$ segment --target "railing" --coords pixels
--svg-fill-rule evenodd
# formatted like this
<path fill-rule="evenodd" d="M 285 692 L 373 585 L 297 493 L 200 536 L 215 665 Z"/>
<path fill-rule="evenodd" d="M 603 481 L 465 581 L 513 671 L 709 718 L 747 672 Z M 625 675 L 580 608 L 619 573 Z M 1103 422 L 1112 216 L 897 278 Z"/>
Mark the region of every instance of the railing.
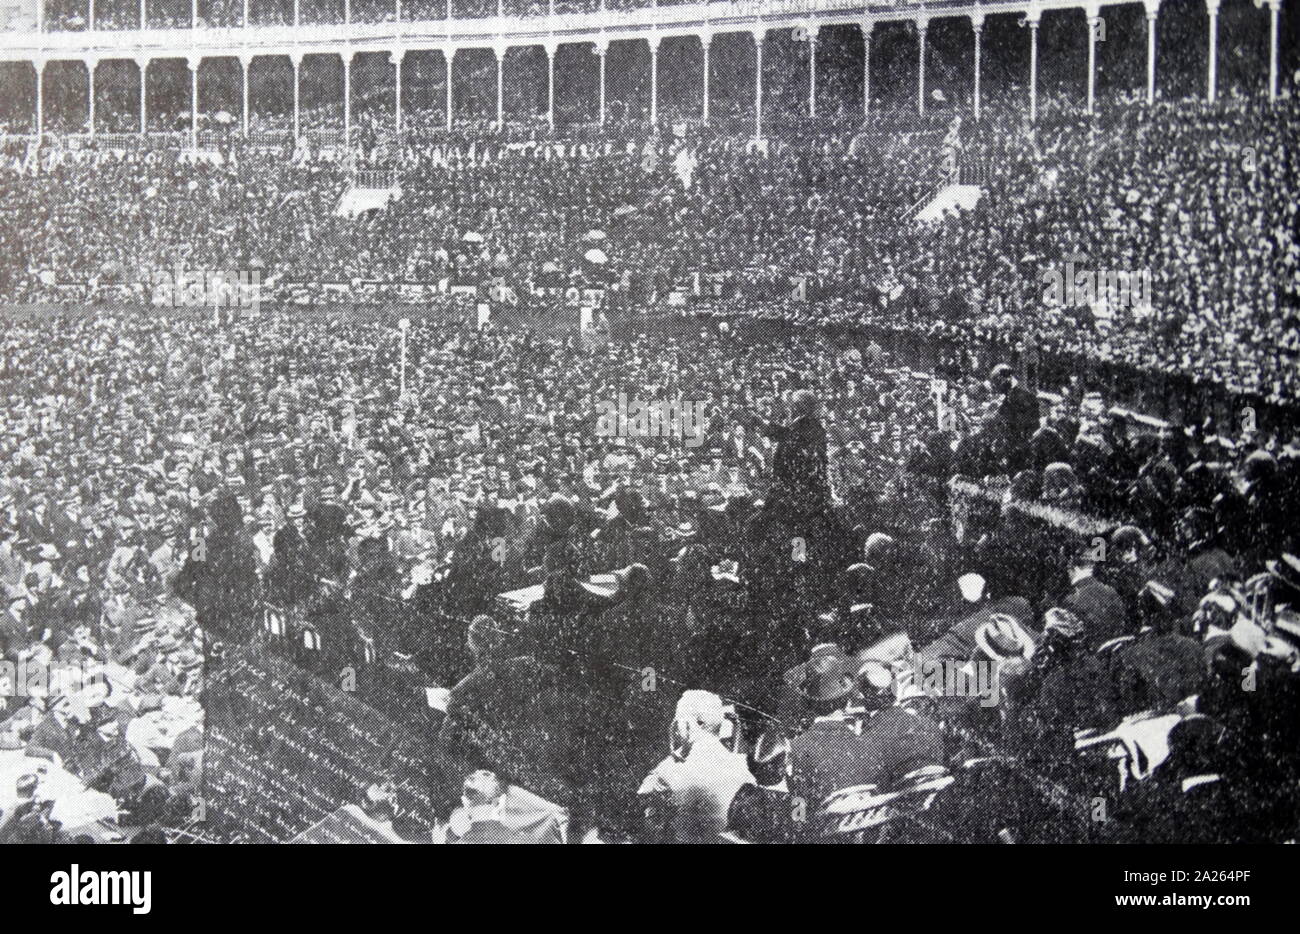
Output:
<path fill-rule="evenodd" d="M 281 146 L 293 140 L 293 133 L 289 130 L 254 130 L 249 133 L 248 140 L 251 145 L 258 146 Z"/>
<path fill-rule="evenodd" d="M 320 148 L 335 148 L 342 147 L 345 142 L 345 134 L 342 130 L 334 129 L 307 130 L 304 134 L 313 145 Z"/>
<path fill-rule="evenodd" d="M 959 184 L 984 187 L 990 183 L 994 176 L 989 157 L 983 154 L 962 153 L 959 159 L 958 172 Z"/>
<path fill-rule="evenodd" d="M 100 148 L 145 149 L 187 144 L 189 139 L 189 131 L 150 131 L 143 135 L 138 132 L 98 132 L 93 135 L 87 132 L 69 133 L 46 129 L 43 135 L 15 133 L 0 134 L 0 145 L 19 143 L 33 144 L 41 140 L 46 147 L 62 147 L 70 150 L 85 149 L 92 145 Z"/>
<path fill-rule="evenodd" d="M 392 170 L 377 170 L 372 169 L 358 171 L 354 179 L 354 186 L 359 188 L 390 189 L 396 187 L 397 179 L 397 173 Z"/>
<path fill-rule="evenodd" d="M 100 133 L 95 136 L 96 144 L 101 147 L 133 150 L 139 148 L 142 142 L 139 133 Z"/>

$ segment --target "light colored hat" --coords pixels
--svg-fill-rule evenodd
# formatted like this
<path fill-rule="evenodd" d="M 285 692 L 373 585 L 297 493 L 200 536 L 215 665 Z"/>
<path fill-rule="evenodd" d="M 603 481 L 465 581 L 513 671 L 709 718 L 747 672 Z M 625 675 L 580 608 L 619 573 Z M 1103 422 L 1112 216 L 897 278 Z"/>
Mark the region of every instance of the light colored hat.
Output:
<path fill-rule="evenodd" d="M 725 717 L 725 706 L 720 696 L 711 692 L 697 689 L 685 690 L 677 703 L 675 712 L 677 719 L 689 721 L 716 732 L 720 728 Z"/>
<path fill-rule="evenodd" d="M 1020 626 L 1013 617 L 1006 614 L 995 613 L 975 631 L 975 644 L 986 657 L 996 661 L 1005 661 L 1017 658 L 1029 659 L 1034 651 L 1034 641 Z"/>
<path fill-rule="evenodd" d="M 958 577 L 957 583 L 963 598 L 966 602 L 976 603 L 983 597 L 986 581 L 981 575 L 971 572 Z"/>
<path fill-rule="evenodd" d="M 732 559 L 722 559 L 719 563 L 711 568 L 711 575 L 716 580 L 729 580 L 737 584 L 740 584 L 738 562 Z"/>
<path fill-rule="evenodd" d="M 1044 625 L 1044 633 L 1056 632 L 1065 637 L 1072 639 L 1080 637 L 1083 633 L 1084 627 L 1083 621 L 1074 613 L 1067 609 L 1056 607 L 1051 607 L 1045 612 Z"/>

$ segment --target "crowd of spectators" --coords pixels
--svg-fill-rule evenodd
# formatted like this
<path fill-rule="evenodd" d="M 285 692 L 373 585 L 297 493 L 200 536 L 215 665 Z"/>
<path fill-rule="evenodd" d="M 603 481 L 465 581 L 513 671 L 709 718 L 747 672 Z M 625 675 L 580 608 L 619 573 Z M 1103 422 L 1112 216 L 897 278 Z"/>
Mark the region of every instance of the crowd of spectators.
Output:
<path fill-rule="evenodd" d="M 1300 504 L 1300 438 L 1263 410 L 1227 422 L 1162 424 L 1114 412 L 1088 376 L 1097 361 L 1283 407 L 1295 402 L 1299 338 L 1293 102 L 1116 108 L 1095 119 L 1046 99 L 1034 128 L 1015 104 L 993 100 L 978 126 L 946 115 L 898 127 L 805 123 L 765 141 L 698 126 L 547 133 L 527 124 L 437 132 L 434 112 L 415 110 L 399 143 L 368 115 L 354 123 L 355 147 L 253 145 L 219 130 L 209 152 L 7 142 L 0 174 L 0 298 L 7 302 L 0 449 L 0 747 L 0 840 L 201 837 L 190 803 L 204 776 L 204 707 L 219 707 L 217 803 L 253 813 L 272 840 L 296 833 L 385 767 L 393 801 L 424 801 L 403 820 L 449 842 L 560 836 L 519 789 L 566 808 L 569 838 L 699 841 L 729 833 L 749 839 L 1291 840 L 1296 829 L 1295 684 L 1300 665 L 1300 544 L 1286 519 Z M 334 700 L 304 689 L 278 725 L 256 727 L 295 670 L 332 685 L 360 669 L 363 699 L 429 726 L 422 763 L 322 714 Z M 162 283 L 181 270 L 251 273 L 262 283 L 251 306 L 188 302 Z M 333 779 L 295 804 L 291 785 L 242 757 L 284 747 Z M 876 341 L 882 333 L 958 348 L 926 372 Z M 914 216 L 935 194 L 965 182 L 983 189 L 975 205 L 925 224 Z M 340 209 L 368 171 L 394 179 L 397 197 L 354 216 Z M 1038 354 L 1081 363 L 1042 399 L 1024 384 Z M 619 417 L 627 402 L 675 403 L 680 416 L 647 433 Z M 31 685 L 21 671 L 94 673 L 92 686 Z M 1079 817 L 1098 794 L 1115 803 L 1112 822 Z M 311 108 L 303 125 L 339 124 L 337 110 Z"/>
<path fill-rule="evenodd" d="M 1 379 L 13 395 L 7 408 L 0 493 L 0 564 L 5 605 L 0 632 L 0 760 L 5 784 L 0 790 L 0 838 L 8 842 L 55 842 L 62 839 L 153 839 L 160 824 L 182 829 L 201 787 L 203 643 L 193 608 L 181 600 L 171 583 L 190 549 L 163 496 L 165 479 L 150 472 L 139 455 L 152 443 L 148 400 L 124 389 L 148 370 L 136 369 L 127 347 L 102 334 L 81 344 L 71 335 L 61 351 L 25 341 L 18 327 L 6 334 Z"/>
<path fill-rule="evenodd" d="M 1299 343 L 1294 202 L 1286 195 L 1295 179 L 1290 105 L 1267 110 L 1237 103 L 1217 109 L 1120 109 L 1098 122 L 1065 113 L 1030 132 L 1015 108 L 994 109 L 982 124 L 873 134 L 811 130 L 756 153 L 745 139 L 692 129 L 648 138 L 613 133 L 552 142 L 528 129 L 486 139 L 471 131 L 397 147 L 367 120 L 354 127 L 358 164 L 392 170 L 403 194 L 382 211 L 341 218 L 334 209 L 354 176 L 306 151 L 251 150 L 232 143 L 210 161 L 173 152 L 56 151 L 40 173 L 11 170 L 30 161 L 15 155 L 5 175 L 7 257 L 0 287 L 17 301 L 139 293 L 158 268 L 261 268 L 266 277 L 319 289 L 324 282 L 458 282 L 530 295 L 547 272 L 582 273 L 588 233 L 599 230 L 609 262 L 602 271 L 633 305 L 654 307 L 676 292 L 734 310 L 837 325 L 894 323 L 943 337 L 970 333 L 1035 342 L 1039 349 L 1176 375 L 1279 403 L 1293 398 Z M 979 203 L 928 225 L 911 217 L 946 182 L 960 179 L 984 170 Z M 46 225 L 50 213 L 69 223 Z"/>
<path fill-rule="evenodd" d="M 5 729 L 30 760 L 52 753 L 77 769 L 103 723 L 125 721 L 126 760 L 140 769 L 122 804 L 184 828 L 181 765 L 196 736 L 168 752 L 204 658 L 210 669 L 247 650 L 282 653 L 334 685 L 349 666 L 403 678 L 419 711 L 428 685 L 450 689 L 435 755 L 448 803 L 461 776 L 483 767 L 568 809 L 575 836 L 698 839 L 728 826 L 726 801 L 695 802 L 713 816 L 683 814 L 706 758 L 727 755 L 727 785 L 752 785 L 733 818 L 747 835 L 812 831 L 766 823 L 782 793 L 813 803 L 852 784 L 885 787 L 922 766 L 946 767 L 994 748 L 1004 766 L 1087 793 L 1101 780 L 1074 749 L 1074 729 L 1107 730 L 1149 710 L 1192 723 L 1189 751 L 1174 736 L 1166 771 L 1116 799 L 1127 808 L 1154 786 L 1180 803 L 1179 781 L 1214 773 L 1223 813 L 1194 832 L 1239 840 L 1291 834 L 1294 742 L 1286 727 L 1294 675 L 1294 509 L 1297 440 L 1266 425 L 1229 442 L 1200 433 L 1153 436 L 1114 418 L 1084 386 L 1066 386 L 1048 413 L 1001 367 L 988 379 L 969 371 L 943 383 L 894 365 L 878 346 L 837 343 L 814 331 L 771 344 L 758 323 L 654 333 L 619 341 L 472 328 L 430 314 L 411 324 L 404 397 L 394 373 L 400 331 L 381 315 L 279 311 L 244 317 L 102 311 L 14 318 L 5 334 L 7 658 L 69 654 L 135 670 L 136 682 L 89 695 L 14 698 Z M 907 691 L 907 672 L 929 659 L 995 668 L 1004 700 L 992 714 L 975 700 Z M 649 437 L 599 424 L 602 407 L 620 396 L 702 403 L 701 416 Z M 833 766 L 803 765 L 803 748 L 867 718 L 889 740 L 842 747 Z M 1143 806 L 1115 831 L 1153 835 L 1169 804 Z M 678 694 L 690 688 L 671 758 L 655 766 Z M 497 598 L 539 584 L 526 613 Z M 1011 833 L 1022 834 L 1047 805 L 1035 798 Z M 1063 816 L 1043 832 L 1070 839 L 1074 825 Z M 719 697 L 734 705 L 736 722 L 718 723 Z M 1241 691 L 1243 671 L 1269 686 Z"/>
<path fill-rule="evenodd" d="M 381 0 L 355 0 L 347 8 L 342 0 L 319 0 L 301 5 L 299 23 L 305 25 L 376 24 L 398 21 L 398 4 Z M 84 0 L 45 0 L 44 23 L 48 32 L 75 32 L 89 29 L 90 8 Z M 139 28 L 140 4 L 135 0 L 98 0 L 94 8 L 95 30 L 130 30 Z M 195 22 L 201 28 L 236 28 L 244 25 L 245 5 L 241 0 L 199 0 Z M 294 4 L 288 0 L 249 0 L 247 8 L 249 26 L 293 26 Z M 148 29 L 190 29 L 193 13 L 189 3 L 170 3 L 151 0 L 148 11 Z M 400 5 L 402 22 L 436 21 L 448 18 L 448 0 L 410 0 Z M 451 0 L 452 15 L 459 19 L 496 17 L 499 9 L 498 0 Z M 501 0 L 500 12 L 512 17 L 544 17 L 552 7 L 538 0 Z M 556 14 L 595 12 L 600 8 L 599 0 L 556 0 L 553 7 Z M 619 0 L 610 0 L 607 9 L 626 9 L 650 5 Z"/>

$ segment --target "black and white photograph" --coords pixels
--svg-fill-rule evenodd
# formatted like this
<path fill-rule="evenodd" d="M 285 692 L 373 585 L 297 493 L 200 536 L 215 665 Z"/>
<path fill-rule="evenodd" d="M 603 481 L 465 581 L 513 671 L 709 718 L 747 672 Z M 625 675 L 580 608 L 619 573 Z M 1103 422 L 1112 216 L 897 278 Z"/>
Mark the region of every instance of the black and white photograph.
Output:
<path fill-rule="evenodd" d="M 1205 908 L 1250 904 L 1233 844 L 1297 844 L 1300 826 L 1300 1 L 1263 0 L 0 0 L 0 844 L 53 844 L 50 904 L 149 906 L 148 880 L 109 880 L 115 845 L 421 844 L 864 845 L 986 846 L 990 888 L 1008 845 L 1211 845 L 1219 857 L 1121 862 L 1094 896 L 1113 908 L 1171 882 Z M 358 849 L 327 857 L 335 867 L 369 859 Z"/>

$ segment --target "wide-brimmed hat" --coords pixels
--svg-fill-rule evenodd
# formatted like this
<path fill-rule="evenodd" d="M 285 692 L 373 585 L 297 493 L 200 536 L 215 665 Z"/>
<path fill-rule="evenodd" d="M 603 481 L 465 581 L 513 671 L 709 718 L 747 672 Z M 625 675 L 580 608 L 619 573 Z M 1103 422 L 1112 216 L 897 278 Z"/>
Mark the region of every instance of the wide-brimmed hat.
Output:
<path fill-rule="evenodd" d="M 1031 658 L 1034 650 L 1034 641 L 1010 614 L 995 613 L 976 630 L 974 639 L 977 647 L 986 657 L 996 661 Z"/>
<path fill-rule="evenodd" d="M 613 572 L 618 594 L 635 593 L 645 589 L 650 581 L 649 569 L 643 564 L 635 563 Z"/>
<path fill-rule="evenodd" d="M 991 369 L 989 378 L 991 383 L 995 384 L 1000 380 L 1010 379 L 1013 375 L 1013 370 L 1011 366 L 1005 363 L 1000 363 Z"/>
<path fill-rule="evenodd" d="M 737 561 L 733 559 L 723 559 L 711 568 L 711 574 L 714 580 L 728 580 L 738 584 L 741 582 L 739 576 L 739 565 Z"/>
<path fill-rule="evenodd" d="M 682 521 L 677 524 L 675 528 L 670 530 L 670 534 L 677 539 L 690 539 L 695 537 L 697 531 L 695 525 L 689 521 Z"/>

